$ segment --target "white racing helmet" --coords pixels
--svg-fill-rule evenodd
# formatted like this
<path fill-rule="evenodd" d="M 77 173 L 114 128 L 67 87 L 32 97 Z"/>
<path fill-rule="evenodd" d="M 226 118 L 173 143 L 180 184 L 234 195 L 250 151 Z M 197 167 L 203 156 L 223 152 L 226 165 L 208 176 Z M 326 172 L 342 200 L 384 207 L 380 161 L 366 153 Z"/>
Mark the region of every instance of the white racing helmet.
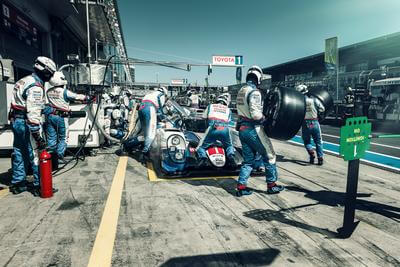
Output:
<path fill-rule="evenodd" d="M 262 80 L 263 74 L 262 70 L 259 66 L 255 66 L 250 67 L 247 73 L 246 78 L 246 82 L 251 81 L 253 81 L 257 83 L 256 85 L 260 85 L 260 84 Z"/>
<path fill-rule="evenodd" d="M 116 96 L 120 95 L 121 91 L 121 87 L 119 86 L 113 86 L 110 91 L 110 93 L 112 96 Z"/>
<path fill-rule="evenodd" d="M 229 98 L 230 97 L 230 93 L 224 93 L 219 96 Z"/>
<path fill-rule="evenodd" d="M 51 77 L 56 71 L 57 70 L 55 62 L 49 58 L 43 56 L 39 56 L 35 61 L 34 66 L 33 65 L 34 70 L 40 73 L 46 78 L 50 79 Z"/>
<path fill-rule="evenodd" d="M 308 93 L 308 89 L 306 85 L 302 84 L 300 84 L 296 86 L 295 89 L 299 92 L 303 94 L 304 94 Z"/>
<path fill-rule="evenodd" d="M 231 97 L 230 93 L 224 93 L 220 95 L 220 96 L 225 98 L 228 102 L 228 106 L 230 103 Z"/>
<path fill-rule="evenodd" d="M 61 87 L 67 85 L 67 81 L 64 75 L 61 71 L 56 71 L 50 79 L 50 81 L 49 82 L 52 87 Z"/>
<path fill-rule="evenodd" d="M 222 103 L 221 102 L 225 105 L 228 106 L 229 102 L 227 97 L 222 95 L 220 96 L 216 99 L 217 104 L 218 103 Z"/>
<path fill-rule="evenodd" d="M 117 120 L 121 118 L 122 114 L 120 110 L 121 109 L 114 109 L 112 112 L 112 118 L 115 120 Z"/>

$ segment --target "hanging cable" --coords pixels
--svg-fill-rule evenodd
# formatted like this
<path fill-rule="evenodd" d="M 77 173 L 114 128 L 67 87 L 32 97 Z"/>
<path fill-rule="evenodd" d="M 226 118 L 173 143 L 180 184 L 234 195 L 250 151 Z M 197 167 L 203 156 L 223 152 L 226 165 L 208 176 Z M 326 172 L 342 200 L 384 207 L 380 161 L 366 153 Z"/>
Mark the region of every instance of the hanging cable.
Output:
<path fill-rule="evenodd" d="M 90 128 L 88 133 L 83 139 L 83 141 L 79 147 L 78 150 L 73 157 L 68 161 L 62 167 L 57 170 L 53 172 L 53 176 L 55 176 L 68 165 L 73 161 L 76 161 L 74 165 L 69 169 L 68 170 L 61 173 L 62 174 L 74 168 L 77 164 L 80 159 L 79 156 L 82 152 L 83 154 L 83 160 L 85 159 L 84 150 L 85 147 L 93 129 L 96 123 L 99 110 L 100 110 L 101 102 L 102 98 L 98 95 L 96 100 L 98 101 L 97 106 L 95 114 L 93 117 L 93 122 Z M 106 65 L 103 77 L 102 86 L 103 91 L 104 89 L 107 71 L 112 58 L 116 56 L 114 55 L 110 56 L 106 64 Z M 93 105 L 93 101 L 90 105 L 91 106 Z"/>

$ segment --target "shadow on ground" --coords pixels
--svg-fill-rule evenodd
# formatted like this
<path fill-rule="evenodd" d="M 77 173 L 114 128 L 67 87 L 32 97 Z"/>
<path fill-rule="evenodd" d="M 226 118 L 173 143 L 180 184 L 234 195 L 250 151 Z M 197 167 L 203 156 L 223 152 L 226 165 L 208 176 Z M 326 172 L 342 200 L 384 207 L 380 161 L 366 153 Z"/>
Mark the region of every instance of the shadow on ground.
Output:
<path fill-rule="evenodd" d="M 293 210 L 291 209 L 282 209 L 278 211 L 274 210 L 266 209 L 257 209 L 244 212 L 244 216 L 255 220 L 262 221 L 277 221 L 282 223 L 309 231 L 319 233 L 332 238 L 337 236 L 337 233 L 329 230 L 306 224 L 303 222 L 295 220 L 291 218 L 285 212 Z M 236 198 L 236 180 L 232 179 L 224 179 L 222 180 L 216 180 L 188 181 L 182 181 L 194 186 L 209 186 L 223 189 L 230 194 Z M 266 191 L 260 190 L 250 187 L 254 193 L 263 194 L 270 196 Z"/>
<path fill-rule="evenodd" d="M 184 266 L 249 266 L 264 266 L 272 264 L 280 252 L 278 249 L 270 248 L 269 249 L 255 250 L 242 251 L 236 252 L 229 252 L 214 254 L 191 256 L 171 258 L 166 262 L 161 265 L 161 267 Z"/>
<path fill-rule="evenodd" d="M 224 189 L 226 192 L 236 197 L 236 192 L 237 180 L 232 178 L 232 179 L 227 178 L 227 179 L 210 178 L 210 180 L 199 180 L 201 181 L 193 180 L 181 180 L 184 182 L 191 185 L 196 186 L 206 186 Z M 249 186 L 247 187 L 253 191 L 253 193 L 264 194 L 269 195 L 266 191 L 257 189 Z"/>
<path fill-rule="evenodd" d="M 305 230 L 326 235 L 328 237 L 336 237 L 337 233 L 329 230 L 314 226 L 306 224 L 302 222 L 290 219 L 288 215 L 281 211 L 272 210 L 268 209 L 257 209 L 249 211 L 243 213 L 244 216 L 258 221 L 268 221 L 266 222 L 276 221 L 291 226 Z"/>
<path fill-rule="evenodd" d="M 206 186 L 210 187 L 221 188 L 225 190 L 228 193 L 234 196 L 236 196 L 236 189 L 237 181 L 234 179 L 216 179 L 210 178 L 210 180 L 182 180 L 182 182 L 184 182 L 193 186 Z"/>
<path fill-rule="evenodd" d="M 281 155 L 277 155 L 276 157 L 276 161 L 279 162 L 289 162 L 298 164 L 303 166 L 310 165 L 309 162 L 301 160 L 291 159 L 285 158 L 285 157 Z"/>
<path fill-rule="evenodd" d="M 287 186 L 286 189 L 292 191 L 301 192 L 305 194 L 305 198 L 306 197 L 319 202 L 314 204 L 305 205 L 289 208 L 292 210 L 303 207 L 308 206 L 318 205 L 337 206 L 344 206 L 346 193 L 325 190 L 317 191 L 313 191 L 302 188 L 295 186 Z M 375 213 L 386 217 L 392 219 L 400 219 L 400 207 L 396 207 L 385 204 L 382 204 L 362 199 L 357 199 L 356 209 Z M 359 198 L 371 197 L 372 194 L 366 193 L 358 193 L 357 196 Z"/>

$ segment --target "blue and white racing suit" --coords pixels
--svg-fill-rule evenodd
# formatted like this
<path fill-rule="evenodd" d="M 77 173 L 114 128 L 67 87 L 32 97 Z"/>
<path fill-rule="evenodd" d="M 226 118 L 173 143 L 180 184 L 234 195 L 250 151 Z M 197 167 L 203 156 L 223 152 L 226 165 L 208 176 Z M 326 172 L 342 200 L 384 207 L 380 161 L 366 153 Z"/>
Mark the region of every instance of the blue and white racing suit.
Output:
<path fill-rule="evenodd" d="M 138 145 L 142 142 L 144 134 L 144 146 L 142 152 L 147 153 L 150 149 L 153 142 L 155 138 L 157 126 L 158 116 L 161 120 L 164 116 L 163 111 L 163 107 L 165 103 L 166 99 L 165 95 L 159 91 L 155 91 L 145 95 L 139 108 L 139 112 L 138 113 L 141 126 L 141 131 L 138 135 L 127 140 L 124 144 L 124 149 L 129 150 Z"/>
<path fill-rule="evenodd" d="M 125 134 L 128 130 L 128 112 L 129 110 L 122 104 L 121 106 L 120 104 L 119 109 L 117 109 L 113 110 L 112 115 L 111 115 L 113 119 L 110 131 L 110 135 L 115 138 L 120 140 L 124 138 Z"/>
<path fill-rule="evenodd" d="M 323 146 L 322 141 L 321 130 L 320 125 L 318 119 L 318 113 L 326 111 L 323 105 L 318 99 L 311 96 L 305 96 L 306 106 L 306 112 L 305 119 L 302 125 L 302 138 L 306 149 L 310 156 L 314 158 L 314 151 L 313 147 L 311 143 L 311 137 L 314 142 L 316 147 L 317 157 L 319 158 L 323 158 Z"/>
<path fill-rule="evenodd" d="M 237 108 L 239 117 L 238 122 L 239 137 L 242 145 L 242 152 L 244 160 L 244 163 L 241 168 L 238 181 L 239 184 L 246 185 L 252 170 L 255 166 L 255 162 L 257 153 L 261 156 L 266 169 L 266 182 L 269 184 L 273 184 L 277 181 L 276 156 L 272 144 L 261 125 L 263 120 L 262 107 L 262 97 L 261 93 L 252 83 L 248 83 L 239 90 L 237 97 Z"/>
<path fill-rule="evenodd" d="M 193 108 L 194 108 L 198 109 L 199 107 L 199 95 L 197 94 L 192 94 L 189 98 L 190 107 Z"/>
<path fill-rule="evenodd" d="M 63 158 L 67 146 L 68 126 L 68 114 L 70 110 L 70 102 L 76 101 L 87 102 L 89 99 L 89 97 L 82 94 L 77 94 L 68 90 L 64 87 L 54 87 L 47 90 L 46 94 L 47 98 L 47 103 L 44 112 L 46 119 L 45 124 L 45 128 L 48 146 L 50 152 L 56 152 L 59 158 Z"/>
<path fill-rule="evenodd" d="M 11 184 L 14 185 L 26 181 L 26 174 L 31 167 L 32 169 L 34 178 L 33 182 L 34 186 L 39 186 L 39 168 L 38 170 L 39 161 L 37 137 L 41 136 L 42 128 L 42 111 L 45 101 L 44 83 L 34 72 L 33 74 L 25 77 L 17 82 L 14 87 L 11 103 L 10 117 L 14 139 L 13 144 L 12 171 L 12 179 Z"/>
<path fill-rule="evenodd" d="M 216 141 L 220 141 L 225 149 L 226 154 L 228 158 L 233 157 L 235 153 L 235 150 L 232 144 L 232 140 L 230 134 L 230 130 L 228 126 L 232 118 L 232 114 L 230 109 L 226 106 L 221 104 L 210 104 L 204 112 L 203 117 L 208 120 L 208 127 L 206 131 L 205 135 L 199 144 L 197 150 L 197 152 L 200 158 L 207 158 L 206 149 L 212 145 L 216 143 Z"/>

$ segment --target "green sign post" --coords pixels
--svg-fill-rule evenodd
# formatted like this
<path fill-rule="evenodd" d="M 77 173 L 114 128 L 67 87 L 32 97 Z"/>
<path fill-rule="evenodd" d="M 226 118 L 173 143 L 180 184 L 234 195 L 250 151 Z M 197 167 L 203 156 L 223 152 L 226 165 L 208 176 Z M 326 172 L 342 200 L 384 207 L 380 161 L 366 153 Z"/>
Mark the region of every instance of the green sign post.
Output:
<path fill-rule="evenodd" d="M 340 136 L 340 154 L 344 159 L 345 161 L 349 161 L 348 166 L 348 171 L 346 191 L 345 210 L 344 212 L 343 227 L 338 229 L 339 235 L 344 238 L 350 237 L 358 223 L 354 223 L 355 211 L 357 195 L 357 191 L 359 171 L 359 161 L 365 154 L 369 147 L 371 134 L 371 123 L 369 123 L 367 117 L 354 117 L 346 119 L 346 126 L 341 127 Z"/>
<path fill-rule="evenodd" d="M 345 161 L 349 161 L 362 158 L 365 154 L 365 153 L 369 148 L 370 141 L 369 137 L 371 133 L 371 123 L 369 123 L 367 117 L 355 117 L 353 118 L 347 118 L 345 126 L 341 127 L 340 134 L 340 155 L 343 156 Z"/>

